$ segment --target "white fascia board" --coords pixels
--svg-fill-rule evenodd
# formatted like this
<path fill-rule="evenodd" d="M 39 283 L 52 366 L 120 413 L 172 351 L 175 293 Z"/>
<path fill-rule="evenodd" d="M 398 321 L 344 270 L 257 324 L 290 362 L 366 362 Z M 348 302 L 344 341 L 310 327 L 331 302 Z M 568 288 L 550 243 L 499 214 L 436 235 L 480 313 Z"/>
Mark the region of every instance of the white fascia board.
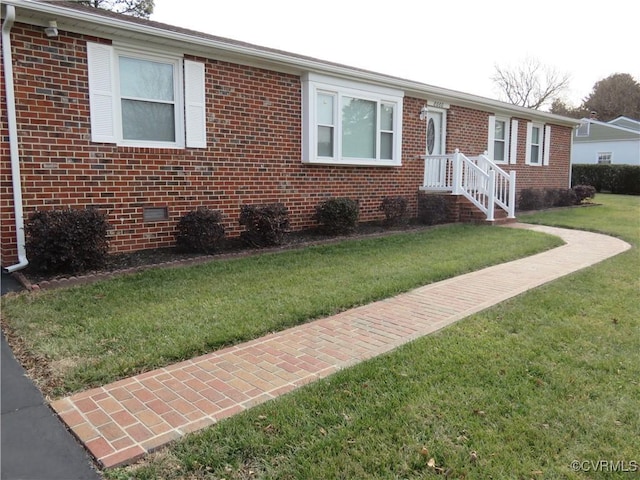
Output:
<path fill-rule="evenodd" d="M 534 121 L 574 127 L 580 124 L 578 120 L 545 112 L 538 111 L 479 96 L 346 66 L 241 42 L 228 41 L 180 32 L 154 26 L 131 22 L 118 18 L 67 8 L 50 3 L 42 3 L 31 0 L 4 0 L 5 4 L 16 6 L 17 21 L 44 26 L 52 19 L 57 19 L 59 29 L 98 36 L 104 34 L 148 42 L 153 38 L 153 43 L 178 47 L 187 53 L 211 58 L 213 50 L 217 59 L 300 75 L 306 72 L 320 73 L 403 90 L 406 95 L 427 100 L 434 99 L 456 105 L 508 116 L 515 116 Z"/>

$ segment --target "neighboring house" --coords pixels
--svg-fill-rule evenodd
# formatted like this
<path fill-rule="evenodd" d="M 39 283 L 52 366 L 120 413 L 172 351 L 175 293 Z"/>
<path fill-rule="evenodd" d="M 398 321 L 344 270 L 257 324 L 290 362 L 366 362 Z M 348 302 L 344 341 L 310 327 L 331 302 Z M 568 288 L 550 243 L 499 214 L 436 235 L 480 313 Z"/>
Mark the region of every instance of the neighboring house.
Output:
<path fill-rule="evenodd" d="M 594 118 L 583 118 L 579 126 L 574 133 L 572 154 L 571 158 L 572 164 L 619 164 L 640 165 L 640 121 L 622 116 L 608 122 L 602 122 Z"/>
<path fill-rule="evenodd" d="M 381 219 L 380 202 L 387 195 L 405 195 L 413 215 L 417 213 L 419 192 L 448 190 L 463 196 L 493 183 L 494 163 L 482 157 L 466 161 L 487 151 L 487 158 L 516 174 L 516 188 L 569 187 L 571 140 L 576 120 L 442 88 L 82 6 L 69 2 L 3 1 L 3 40 L 1 151 L 1 211 L 2 263 L 10 272 L 26 265 L 23 222 L 36 209 L 96 207 L 109 214 L 111 250 L 120 252 L 173 245 L 176 223 L 183 214 L 202 205 L 223 212 L 229 235 L 239 235 L 238 219 L 241 205 L 281 202 L 289 209 L 293 229 L 314 226 L 313 214 L 318 203 L 332 196 L 346 196 L 359 200 L 362 221 Z M 495 205 L 513 214 L 513 176 L 497 174 L 496 183 L 502 191 Z M 447 169 L 464 164 L 467 171 L 456 177 Z M 446 184 L 457 177 L 460 185 Z M 452 155 L 458 149 L 465 157 Z"/>

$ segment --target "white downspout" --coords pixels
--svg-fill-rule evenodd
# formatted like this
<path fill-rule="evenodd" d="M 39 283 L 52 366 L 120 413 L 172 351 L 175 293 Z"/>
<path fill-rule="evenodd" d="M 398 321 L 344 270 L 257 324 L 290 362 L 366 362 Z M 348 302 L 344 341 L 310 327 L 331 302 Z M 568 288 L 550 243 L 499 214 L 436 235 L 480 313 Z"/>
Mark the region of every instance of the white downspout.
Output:
<path fill-rule="evenodd" d="M 29 262 L 26 256 L 24 224 L 23 212 L 21 178 L 18 145 L 18 136 L 15 103 L 10 32 L 15 20 L 15 7 L 7 4 L 5 20 L 2 26 L 2 42 L 3 64 L 5 76 L 6 103 L 7 113 L 10 151 L 15 220 L 18 255 L 18 263 L 2 269 L 10 273 L 21 269 L 27 266 Z"/>

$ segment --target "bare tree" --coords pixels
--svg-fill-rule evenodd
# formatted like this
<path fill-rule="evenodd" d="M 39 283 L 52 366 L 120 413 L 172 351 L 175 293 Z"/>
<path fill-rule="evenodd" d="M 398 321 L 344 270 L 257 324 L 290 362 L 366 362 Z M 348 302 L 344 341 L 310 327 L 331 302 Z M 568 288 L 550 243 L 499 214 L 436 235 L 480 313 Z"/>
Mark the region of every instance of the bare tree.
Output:
<path fill-rule="evenodd" d="M 154 0 L 78 0 L 78 3 L 112 11 L 148 19 L 153 12 L 154 6 Z"/>
<path fill-rule="evenodd" d="M 495 74 L 490 78 L 500 90 L 504 100 L 510 103 L 528 108 L 538 109 L 556 99 L 568 86 L 570 78 L 569 74 L 562 74 L 550 67 L 542 65 L 538 59 L 527 57 L 522 63 L 513 68 L 505 68 L 495 65 Z"/>

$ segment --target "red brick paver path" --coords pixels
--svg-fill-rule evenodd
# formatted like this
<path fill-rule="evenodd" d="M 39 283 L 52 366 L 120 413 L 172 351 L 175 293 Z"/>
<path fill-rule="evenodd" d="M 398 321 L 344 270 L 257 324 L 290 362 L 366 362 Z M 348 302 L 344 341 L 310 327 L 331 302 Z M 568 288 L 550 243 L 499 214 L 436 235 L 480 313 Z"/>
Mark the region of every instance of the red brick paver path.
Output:
<path fill-rule="evenodd" d="M 599 234 L 548 227 L 515 224 L 515 226 L 558 235 L 566 241 L 565 245 L 546 252 L 425 286 L 404 294 L 296 327 L 242 344 L 61 399 L 52 403 L 53 408 L 99 462 L 106 468 L 129 463 L 185 434 L 211 425 L 222 419 L 361 361 L 389 351 L 404 343 L 433 332 L 469 315 L 540 285 L 603 260 L 631 247 L 618 239 Z"/>

